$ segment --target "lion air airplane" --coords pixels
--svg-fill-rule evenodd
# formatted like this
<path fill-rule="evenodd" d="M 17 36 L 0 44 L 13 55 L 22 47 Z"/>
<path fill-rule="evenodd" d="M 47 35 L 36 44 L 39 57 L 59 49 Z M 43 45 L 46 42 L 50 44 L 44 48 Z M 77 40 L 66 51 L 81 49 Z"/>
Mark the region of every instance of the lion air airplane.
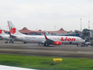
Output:
<path fill-rule="evenodd" d="M 10 38 L 10 35 L 5 33 L 0 27 L 0 38 L 5 39 L 7 41 L 4 43 L 8 43 L 9 40 L 9 44 L 11 41 L 13 44 L 12 38 Z"/>
<path fill-rule="evenodd" d="M 57 45 L 61 45 L 62 43 L 65 44 L 63 43 L 74 44 L 78 44 L 83 43 L 86 41 L 82 39 L 83 38 L 72 36 L 53 36 L 49 35 L 51 36 L 46 36 L 45 33 L 42 37 L 42 35 L 35 36 L 37 35 L 25 35 L 19 32 L 12 23 L 11 21 L 7 21 L 8 23 L 9 28 L 10 32 L 10 36 L 15 39 L 25 42 L 34 43 L 41 43 L 45 45 L 43 46 L 49 46 L 50 44 Z"/>

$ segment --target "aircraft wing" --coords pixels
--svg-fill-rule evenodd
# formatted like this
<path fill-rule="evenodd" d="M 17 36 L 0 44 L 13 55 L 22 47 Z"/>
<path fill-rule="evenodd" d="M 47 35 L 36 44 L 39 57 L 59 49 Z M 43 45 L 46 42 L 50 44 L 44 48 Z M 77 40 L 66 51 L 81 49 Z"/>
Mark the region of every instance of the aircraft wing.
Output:
<path fill-rule="evenodd" d="M 45 43 L 52 44 L 54 44 L 54 41 L 50 39 L 46 39 Z"/>
<path fill-rule="evenodd" d="M 48 45 L 50 44 L 57 45 L 61 45 L 61 41 L 56 41 L 46 38 L 48 37 L 44 34 L 46 40 L 44 45 L 50 46 Z"/>
<path fill-rule="evenodd" d="M 1 36 L 0 36 L 1 39 L 3 37 Z"/>
<path fill-rule="evenodd" d="M 54 44 L 54 41 L 50 39 L 49 40 L 45 34 L 44 35 L 46 40 L 45 43 L 48 44 Z"/>
<path fill-rule="evenodd" d="M 16 37 L 17 36 L 10 35 L 10 39 L 11 38 L 15 39 Z"/>

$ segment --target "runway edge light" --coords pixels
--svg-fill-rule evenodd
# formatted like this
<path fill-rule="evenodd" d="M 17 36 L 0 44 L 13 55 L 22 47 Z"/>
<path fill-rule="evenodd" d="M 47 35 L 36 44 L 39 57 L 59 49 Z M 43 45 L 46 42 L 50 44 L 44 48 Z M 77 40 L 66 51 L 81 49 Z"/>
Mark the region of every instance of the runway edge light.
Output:
<path fill-rule="evenodd" d="M 62 62 L 63 59 L 61 58 L 53 58 L 53 62 Z"/>

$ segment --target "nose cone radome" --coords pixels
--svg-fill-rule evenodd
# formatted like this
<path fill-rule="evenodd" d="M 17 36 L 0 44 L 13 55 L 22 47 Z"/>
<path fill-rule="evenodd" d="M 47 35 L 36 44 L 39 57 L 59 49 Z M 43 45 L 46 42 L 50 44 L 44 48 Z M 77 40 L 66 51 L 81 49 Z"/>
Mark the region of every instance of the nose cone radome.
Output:
<path fill-rule="evenodd" d="M 86 42 L 84 41 L 86 40 L 82 40 L 82 43 Z"/>

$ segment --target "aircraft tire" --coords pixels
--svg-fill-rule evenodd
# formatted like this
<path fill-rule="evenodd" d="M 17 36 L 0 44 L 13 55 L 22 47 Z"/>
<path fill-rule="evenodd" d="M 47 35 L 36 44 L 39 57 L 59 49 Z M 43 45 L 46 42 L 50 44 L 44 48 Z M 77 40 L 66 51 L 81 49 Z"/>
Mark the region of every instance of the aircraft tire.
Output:
<path fill-rule="evenodd" d="M 14 43 L 13 40 L 12 43 Z"/>
<path fill-rule="evenodd" d="M 46 46 L 45 42 L 44 45 L 45 46 Z"/>
<path fill-rule="evenodd" d="M 69 42 L 70 46 L 72 43 L 73 42 Z"/>
<path fill-rule="evenodd" d="M 45 45 L 48 47 L 49 45 L 50 44 Z"/>
<path fill-rule="evenodd" d="M 27 42 L 24 42 L 25 45 Z"/>

